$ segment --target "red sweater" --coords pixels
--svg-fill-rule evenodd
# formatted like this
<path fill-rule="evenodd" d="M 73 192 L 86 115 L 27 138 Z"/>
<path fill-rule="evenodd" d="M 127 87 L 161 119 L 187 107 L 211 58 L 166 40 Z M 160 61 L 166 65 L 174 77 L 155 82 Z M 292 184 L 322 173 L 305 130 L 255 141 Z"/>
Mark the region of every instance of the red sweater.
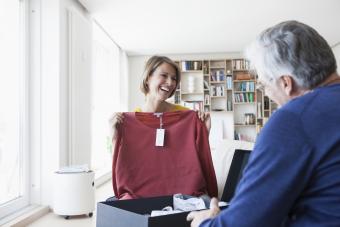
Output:
<path fill-rule="evenodd" d="M 208 139 L 208 133 L 204 123 L 200 121 L 194 111 L 178 111 L 174 112 L 164 112 L 162 118 L 165 131 L 164 147 L 155 147 L 156 130 L 160 125 L 160 119 L 152 113 L 144 113 L 140 112 L 132 113 L 124 113 L 124 118 L 123 123 L 118 125 L 118 135 L 114 151 L 112 173 L 113 187 L 116 197 L 120 199 L 124 199 L 170 195 L 178 193 L 197 196 L 207 194 L 212 197 L 218 195 L 216 178 L 212 161 Z"/>

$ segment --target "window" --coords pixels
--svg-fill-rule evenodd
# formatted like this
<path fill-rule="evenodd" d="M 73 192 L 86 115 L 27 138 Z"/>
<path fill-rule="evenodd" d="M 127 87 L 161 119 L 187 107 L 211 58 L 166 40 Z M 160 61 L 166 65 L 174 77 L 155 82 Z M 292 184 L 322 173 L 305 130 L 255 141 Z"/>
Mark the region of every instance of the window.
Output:
<path fill-rule="evenodd" d="M 92 97 L 92 144 L 91 167 L 96 173 L 96 178 L 97 178 L 110 171 L 112 164 L 112 150 L 108 127 L 108 120 L 112 113 L 118 111 L 120 108 L 120 92 L 119 88 L 120 80 L 120 59 L 119 61 L 120 52 L 119 48 L 96 23 L 93 23 L 93 50 Z"/>
<path fill-rule="evenodd" d="M 28 166 L 27 119 L 27 80 L 27 73 L 25 61 L 26 37 L 26 1 L 22 0 L 6 0 L 0 2 L 0 60 L 1 64 L 0 83 L 0 183 L 0 219 L 5 216 L 27 205 L 28 203 Z"/>

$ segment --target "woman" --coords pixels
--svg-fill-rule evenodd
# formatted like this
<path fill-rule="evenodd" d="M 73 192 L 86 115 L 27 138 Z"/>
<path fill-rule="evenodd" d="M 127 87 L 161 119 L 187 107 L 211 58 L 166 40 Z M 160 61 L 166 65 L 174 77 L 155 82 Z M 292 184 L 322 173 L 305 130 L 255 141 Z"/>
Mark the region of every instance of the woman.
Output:
<path fill-rule="evenodd" d="M 198 119 L 195 112 L 182 110 L 189 110 L 182 106 L 169 103 L 166 100 L 173 95 L 180 80 L 180 72 L 176 64 L 166 57 L 160 56 L 153 56 L 147 61 L 144 76 L 140 87 L 145 96 L 145 104 L 140 108 L 136 108 L 135 112 L 149 112 L 147 113 L 115 113 L 111 120 L 113 135 L 112 142 L 115 146 L 112 169 L 112 179 L 114 192 L 118 199 L 128 199 L 149 197 L 179 193 L 196 196 L 207 194 L 211 196 L 217 196 L 217 184 L 208 141 L 208 132 L 210 128 L 210 114 L 198 111 Z M 159 124 L 153 113 L 172 112 L 173 110 L 178 112 L 168 113 L 159 118 L 160 128 L 157 128 L 155 135 L 152 124 Z M 142 116 L 153 116 L 150 118 L 143 122 Z M 164 122 L 165 131 L 162 127 Z"/>
<path fill-rule="evenodd" d="M 163 56 L 152 56 L 146 63 L 142 81 L 140 87 L 145 96 L 145 102 L 143 106 L 135 109 L 135 112 L 165 112 L 187 110 L 189 109 L 180 105 L 170 103 L 166 101 L 169 98 L 174 95 L 175 91 L 177 87 L 180 82 L 181 77 L 179 68 L 172 60 L 167 57 Z M 115 141 L 117 130 L 116 131 L 117 124 L 122 123 L 123 119 L 123 114 L 119 112 L 114 114 L 110 119 L 110 123 L 112 131 L 111 133 L 113 142 Z M 205 124 L 210 133 L 211 123 L 210 114 L 201 111 L 197 111 L 199 119 L 206 123 Z"/>

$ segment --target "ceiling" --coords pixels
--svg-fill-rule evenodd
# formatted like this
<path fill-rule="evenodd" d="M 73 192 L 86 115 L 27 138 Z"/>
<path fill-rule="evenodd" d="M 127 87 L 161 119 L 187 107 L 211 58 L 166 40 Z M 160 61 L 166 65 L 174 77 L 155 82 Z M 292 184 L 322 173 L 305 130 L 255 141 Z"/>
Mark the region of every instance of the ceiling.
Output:
<path fill-rule="evenodd" d="M 93 17 L 106 31 L 117 44 L 130 55 L 169 54 L 182 54 L 240 52 L 264 29 L 284 20 L 296 20 L 306 23 L 314 28 L 333 46 L 340 42 L 340 0 L 334 0 L 207 0 L 78 0 L 90 12 Z"/>

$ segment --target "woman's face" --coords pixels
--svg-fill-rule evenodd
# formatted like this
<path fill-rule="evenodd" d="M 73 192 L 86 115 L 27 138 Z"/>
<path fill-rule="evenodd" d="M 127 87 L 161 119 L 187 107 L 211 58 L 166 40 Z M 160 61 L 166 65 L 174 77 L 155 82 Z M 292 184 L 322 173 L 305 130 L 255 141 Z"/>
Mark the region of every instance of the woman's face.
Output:
<path fill-rule="evenodd" d="M 163 101 L 170 97 L 170 96 L 176 88 L 177 84 L 176 77 L 176 70 L 170 65 L 166 63 L 163 63 L 159 66 L 158 66 L 151 76 L 149 78 L 147 82 L 149 89 L 148 96 L 151 96 L 161 101 Z"/>

